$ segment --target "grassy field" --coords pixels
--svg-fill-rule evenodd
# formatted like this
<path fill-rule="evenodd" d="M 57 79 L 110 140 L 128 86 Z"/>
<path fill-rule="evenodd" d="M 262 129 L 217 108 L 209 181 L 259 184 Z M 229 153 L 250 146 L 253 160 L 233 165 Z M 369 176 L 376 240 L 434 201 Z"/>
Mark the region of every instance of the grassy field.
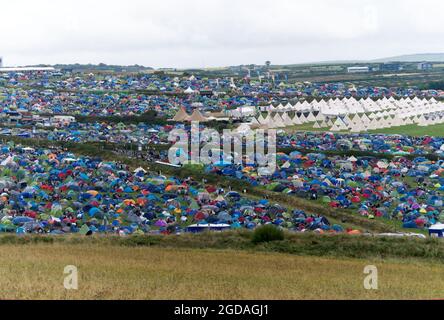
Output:
<path fill-rule="evenodd" d="M 407 135 L 414 136 L 426 136 L 424 135 L 442 137 L 444 136 L 444 124 L 436 124 L 438 125 L 433 125 L 425 127 L 421 126 L 413 125 L 409 125 L 398 127 L 383 129 L 373 131 L 369 131 L 369 133 L 397 134 Z"/>
<path fill-rule="evenodd" d="M 431 299 L 444 297 L 444 282 L 442 264 L 444 260 L 444 241 L 437 239 L 391 238 L 364 236 L 321 236 L 313 234 L 286 234 L 284 240 L 258 244 L 253 244 L 251 231 L 191 234 L 174 236 L 90 237 L 69 236 L 65 237 L 33 236 L 21 237 L 6 235 L 0 237 L 0 283 L 3 299 L 198 299 Z M 64 269 L 68 265 L 77 266 L 79 274 L 78 290 L 66 290 L 63 285 Z M 368 265 L 375 265 L 378 269 L 378 290 L 367 290 L 363 288 L 364 268 Z"/>
<path fill-rule="evenodd" d="M 175 249 L 171 248 L 105 246 L 93 245 L 35 244 L 31 245 L 4 245 L 0 247 L 0 283 L 3 299 L 396 299 L 424 299 L 444 297 L 444 281 L 441 264 L 428 262 L 370 259 L 345 259 L 299 256 L 286 254 L 251 252 L 228 250 Z M 78 290 L 66 290 L 63 285 L 65 265 L 75 265 L 79 271 Z M 366 290 L 363 286 L 365 265 L 378 266 L 378 290 Z"/>
<path fill-rule="evenodd" d="M 406 135 L 413 136 L 424 136 L 426 135 L 431 136 L 444 137 L 444 124 L 433 125 L 425 127 L 414 124 L 415 125 L 408 125 L 399 127 L 395 127 L 368 131 L 368 133 L 394 134 Z M 330 128 L 313 128 L 314 123 L 306 123 L 304 124 L 285 128 L 284 130 L 289 133 L 300 131 L 325 132 L 324 131 L 328 132 Z M 341 133 L 347 133 L 349 132 L 342 131 Z"/>

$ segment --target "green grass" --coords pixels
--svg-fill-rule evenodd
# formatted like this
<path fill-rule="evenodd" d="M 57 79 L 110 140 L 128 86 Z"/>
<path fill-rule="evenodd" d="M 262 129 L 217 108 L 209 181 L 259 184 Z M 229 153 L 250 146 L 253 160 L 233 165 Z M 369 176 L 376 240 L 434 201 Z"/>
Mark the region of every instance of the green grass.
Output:
<path fill-rule="evenodd" d="M 388 128 L 375 130 L 369 130 L 368 133 L 392 134 L 396 134 L 414 136 L 418 137 L 423 136 L 429 136 L 444 137 L 444 124 L 440 124 L 432 125 L 425 127 L 412 124 L 413 125 L 408 125 L 397 127 Z M 314 122 L 310 123 L 307 123 L 284 128 L 283 130 L 288 133 L 300 131 L 315 132 L 329 132 L 330 127 L 326 128 L 313 128 Z M 340 131 L 339 133 L 351 133 L 348 131 Z"/>
<path fill-rule="evenodd" d="M 398 127 L 389 128 L 369 131 L 369 133 L 395 134 L 414 136 L 420 137 L 421 136 L 429 136 L 444 137 L 444 124 L 438 124 L 425 127 L 420 126 L 416 125 L 409 125 Z"/>
<path fill-rule="evenodd" d="M 300 125 L 296 125 L 284 128 L 283 129 L 285 132 L 290 133 L 299 131 L 303 131 L 322 132 L 327 131 L 331 128 L 330 127 L 326 128 L 313 128 L 314 124 L 314 122 L 309 122 L 311 123 L 305 123 Z"/>
<path fill-rule="evenodd" d="M 216 232 L 206 232 L 197 234 L 165 235 L 137 235 L 126 237 L 96 235 L 88 237 L 77 235 L 69 235 L 65 237 L 42 235 L 27 235 L 19 237 L 15 235 L 0 235 L 0 247 L 14 245 L 21 246 L 54 245 L 62 245 L 66 246 L 79 245 L 86 247 L 92 245 L 107 247 L 147 247 L 181 249 L 232 250 L 254 252 L 292 254 L 302 256 L 321 256 L 337 258 L 382 259 L 413 259 L 419 261 L 424 261 L 440 263 L 444 262 L 444 240 L 432 238 L 423 239 L 402 237 L 386 237 L 366 235 L 329 234 L 321 235 L 310 233 L 300 233 L 286 232 L 283 240 L 258 243 L 254 241 L 254 232 L 247 230 L 240 230 L 236 231 Z"/>
<path fill-rule="evenodd" d="M 257 244 L 265 242 L 277 241 L 281 241 L 285 239 L 284 231 L 280 229 L 276 226 L 271 224 L 266 224 L 268 225 L 264 225 L 257 228 L 253 231 L 253 237 L 252 239 L 253 243 Z"/>

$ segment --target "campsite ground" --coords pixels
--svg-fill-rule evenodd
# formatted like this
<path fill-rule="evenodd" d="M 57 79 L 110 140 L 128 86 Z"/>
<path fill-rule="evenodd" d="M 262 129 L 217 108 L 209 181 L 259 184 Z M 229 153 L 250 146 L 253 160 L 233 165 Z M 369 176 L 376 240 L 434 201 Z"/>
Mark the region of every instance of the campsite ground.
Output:
<path fill-rule="evenodd" d="M 0 247 L 0 258 L 3 262 L 0 268 L 0 283 L 3 299 L 225 299 L 399 299 L 425 299 L 442 298 L 444 294 L 444 281 L 442 277 L 442 266 L 436 263 L 411 260 L 347 259 L 301 256 L 287 254 L 207 249 L 187 249 L 86 245 L 40 244 L 36 245 L 8 245 Z M 79 273 L 78 290 L 66 290 L 63 285 L 63 270 L 66 265 L 76 265 Z M 366 276 L 363 271 L 366 265 L 375 265 L 378 269 L 378 290 L 365 290 L 363 283 Z"/>
<path fill-rule="evenodd" d="M 387 238 L 372 236 L 350 237 L 341 235 L 333 236 L 321 236 L 316 234 L 288 235 L 285 241 L 256 245 L 252 244 L 248 234 L 225 233 L 221 234 L 150 237 L 105 238 L 97 237 L 0 237 L 0 285 L 3 299 L 230 299 L 411 299 L 442 298 L 444 294 L 444 281 L 441 276 L 444 257 L 444 242 L 432 239 L 422 240 Z M 332 210 L 319 201 L 312 201 L 270 192 L 264 188 L 250 188 L 248 196 L 254 198 L 267 198 L 289 208 L 303 209 L 307 212 L 323 213 L 333 223 L 374 233 L 402 231 L 399 221 L 370 220 L 345 210 Z M 206 178 L 208 182 L 240 189 L 236 182 L 222 177 L 212 177 L 183 168 L 178 171 L 162 168 L 162 173 L 180 177 L 193 176 L 197 179 Z M 99 151 L 104 158 L 119 160 L 135 168 L 142 163 L 136 159 L 127 159 L 86 144 L 78 145 L 66 145 L 76 152 L 94 156 Z M 63 286 L 63 270 L 66 265 L 78 266 L 79 273 L 79 290 L 67 291 Z M 367 265 L 377 265 L 379 274 L 379 290 L 364 290 L 363 281 L 366 275 L 362 272 Z M 143 163 L 156 172 L 155 164 Z"/>
<path fill-rule="evenodd" d="M 258 200 L 266 198 L 290 209 L 299 209 L 311 214 L 315 213 L 325 215 L 333 225 L 336 223 L 341 225 L 345 228 L 356 229 L 364 231 L 376 233 L 387 232 L 411 232 L 422 233 L 426 231 L 418 229 L 406 229 L 402 228 L 402 223 L 398 220 L 391 220 L 380 218 L 373 220 L 358 215 L 351 210 L 347 209 L 337 210 L 329 207 L 319 199 L 318 201 L 313 201 L 297 197 L 289 197 L 285 194 L 273 192 L 264 187 L 249 187 L 247 197 Z M 205 179 L 208 184 L 218 185 L 227 189 L 231 189 L 240 192 L 245 188 L 245 184 L 241 181 L 220 176 L 205 173 L 199 168 L 190 168 L 185 166 L 179 169 L 161 165 L 150 162 L 145 162 L 141 160 L 118 155 L 110 151 L 104 149 L 100 146 L 93 143 L 77 143 L 59 142 L 66 148 L 72 152 L 78 154 L 95 157 L 100 155 L 104 160 L 115 161 L 119 161 L 128 165 L 132 171 L 141 166 L 149 168 L 153 172 L 162 172 L 163 175 L 185 178 L 191 176 L 197 181 Z M 34 145 L 49 146 L 55 143 L 53 142 L 37 141 L 33 139 L 26 139 L 14 137 L 9 137 L 17 143 L 20 143 L 26 146 L 36 146 Z"/>

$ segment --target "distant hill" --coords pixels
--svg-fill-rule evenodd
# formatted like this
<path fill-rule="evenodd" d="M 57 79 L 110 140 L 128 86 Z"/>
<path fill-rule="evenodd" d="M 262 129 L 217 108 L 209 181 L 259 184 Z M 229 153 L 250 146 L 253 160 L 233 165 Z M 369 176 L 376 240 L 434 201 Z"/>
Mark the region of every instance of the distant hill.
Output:
<path fill-rule="evenodd" d="M 358 60 L 360 59 L 352 60 L 337 60 L 315 61 L 307 63 L 300 63 L 281 65 L 272 65 L 272 68 L 281 67 L 299 67 L 303 66 L 324 65 L 344 65 L 361 64 L 365 64 L 393 62 L 444 62 L 444 53 L 426 53 L 422 54 L 417 54 L 403 55 L 384 58 L 375 59 L 371 60 Z"/>
<path fill-rule="evenodd" d="M 361 63 L 366 63 L 366 61 L 364 60 L 326 60 L 324 61 L 316 61 L 301 63 L 290 64 L 282 65 L 274 65 L 271 67 L 296 67 L 307 66 L 328 65 L 345 65 Z"/>
<path fill-rule="evenodd" d="M 371 60 L 341 60 L 321 61 L 309 63 L 305 63 L 297 64 L 295 65 L 302 65 L 333 64 L 346 64 L 369 63 L 374 63 L 399 62 L 423 62 L 421 61 L 429 62 L 444 62 L 444 53 L 426 53 L 422 54 L 417 54 L 403 55 L 390 57 Z"/>
<path fill-rule="evenodd" d="M 444 62 L 444 53 L 427 53 L 423 54 L 418 54 L 404 55 L 385 58 L 372 60 L 368 62 L 380 62 L 382 63 L 387 62 L 391 62 L 395 61 L 400 62 L 419 62 L 423 61 L 430 62 Z"/>
<path fill-rule="evenodd" d="M 375 63 L 398 62 L 444 62 L 444 53 L 425 53 L 423 54 L 417 54 L 403 55 L 384 58 L 375 59 L 371 60 L 358 60 L 360 59 L 352 60 L 333 60 L 319 61 L 315 61 L 308 63 L 298 63 L 294 64 L 282 65 L 280 66 L 290 67 L 301 66 L 305 65 L 309 66 L 312 65 L 316 65 L 347 64 L 364 64 Z"/>
<path fill-rule="evenodd" d="M 57 69 L 71 69 L 75 71 L 109 71 L 120 72 L 124 71 L 131 72 L 137 72 L 149 70 L 153 70 L 153 68 L 139 65 L 126 66 L 114 65 L 109 65 L 101 63 L 102 64 L 58 64 L 53 66 Z"/>

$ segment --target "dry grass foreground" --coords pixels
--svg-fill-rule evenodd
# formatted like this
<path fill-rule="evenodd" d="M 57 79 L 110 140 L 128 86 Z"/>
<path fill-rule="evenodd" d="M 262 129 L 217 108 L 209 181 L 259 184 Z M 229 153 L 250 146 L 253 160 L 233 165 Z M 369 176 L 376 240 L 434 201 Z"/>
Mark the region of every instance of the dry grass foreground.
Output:
<path fill-rule="evenodd" d="M 275 253 L 256 253 L 245 251 L 153 248 L 88 245 L 37 244 L 33 245 L 0 245 L 0 287 L 2 299 L 273 299 L 431 299 L 444 297 L 444 270 L 440 264 L 414 260 L 374 260 L 307 257 Z M 363 289 L 364 266 L 372 263 L 378 267 L 379 289 L 371 291 Z M 66 290 L 63 286 L 65 265 L 77 265 L 79 273 L 78 290 Z"/>

